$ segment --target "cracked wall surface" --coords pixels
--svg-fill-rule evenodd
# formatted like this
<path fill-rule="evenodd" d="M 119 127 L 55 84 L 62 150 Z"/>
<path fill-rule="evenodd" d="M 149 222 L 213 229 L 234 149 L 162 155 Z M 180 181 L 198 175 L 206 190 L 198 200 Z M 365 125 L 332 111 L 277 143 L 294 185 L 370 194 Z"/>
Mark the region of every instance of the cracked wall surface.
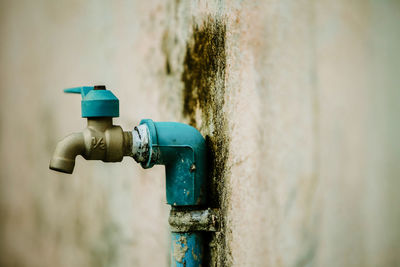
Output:
<path fill-rule="evenodd" d="M 400 143 L 399 102 L 400 36 L 398 32 L 400 8 L 398 1 L 268 0 L 244 1 L 233 0 L 191 1 L 174 0 L 122 1 L 21 1 L 0 1 L 1 24 L 0 67 L 0 266 L 168 266 L 169 252 L 168 208 L 166 204 L 164 170 L 159 166 L 145 171 L 131 159 L 124 159 L 122 163 L 107 163 L 78 159 L 72 176 L 48 171 L 48 164 L 56 142 L 69 133 L 80 130 L 87 124 L 80 116 L 80 96 L 63 95 L 62 88 L 82 85 L 105 84 L 120 100 L 120 117 L 114 121 L 127 131 L 147 117 L 157 121 L 181 121 L 196 127 L 206 139 L 209 150 L 209 205 L 222 211 L 221 231 L 207 235 L 209 247 L 206 251 L 207 264 L 211 266 L 396 266 L 400 264 L 400 214 L 398 204 Z"/>

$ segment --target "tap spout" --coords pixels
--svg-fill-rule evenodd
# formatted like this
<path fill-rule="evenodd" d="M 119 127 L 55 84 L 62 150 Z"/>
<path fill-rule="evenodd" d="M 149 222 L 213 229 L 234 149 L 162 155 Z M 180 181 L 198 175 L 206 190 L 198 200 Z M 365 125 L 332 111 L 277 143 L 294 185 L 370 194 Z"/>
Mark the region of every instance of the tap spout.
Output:
<path fill-rule="evenodd" d="M 83 133 L 74 133 L 69 135 L 59 142 L 56 147 L 55 151 L 52 158 L 50 162 L 49 168 L 53 170 L 70 174 L 72 173 L 75 165 L 75 159 L 77 155 L 83 155 L 85 152 L 85 142 Z"/>

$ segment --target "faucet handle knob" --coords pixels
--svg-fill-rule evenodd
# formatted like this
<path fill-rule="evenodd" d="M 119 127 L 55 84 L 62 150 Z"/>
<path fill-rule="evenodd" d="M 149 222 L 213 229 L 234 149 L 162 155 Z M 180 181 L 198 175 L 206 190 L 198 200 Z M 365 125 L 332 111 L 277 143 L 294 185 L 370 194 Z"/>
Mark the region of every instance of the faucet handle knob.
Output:
<path fill-rule="evenodd" d="M 87 95 L 89 91 L 90 91 L 95 88 L 94 87 L 88 86 L 84 86 L 80 87 L 77 87 L 64 89 L 64 92 L 67 93 L 81 94 L 82 95 L 82 99 Z"/>
<path fill-rule="evenodd" d="M 81 106 L 82 110 L 82 118 L 99 117 L 119 117 L 119 100 L 110 90 L 106 90 L 106 87 L 103 85 L 97 85 L 95 86 L 86 86 L 70 88 L 64 90 L 65 93 L 81 94 L 82 96 Z"/>

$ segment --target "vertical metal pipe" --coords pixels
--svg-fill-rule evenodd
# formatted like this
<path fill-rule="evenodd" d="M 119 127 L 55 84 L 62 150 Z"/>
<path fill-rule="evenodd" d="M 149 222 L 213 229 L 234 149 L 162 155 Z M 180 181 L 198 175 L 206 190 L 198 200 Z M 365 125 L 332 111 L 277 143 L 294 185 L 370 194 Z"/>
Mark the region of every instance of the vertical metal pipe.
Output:
<path fill-rule="evenodd" d="M 204 233 L 198 232 L 187 232 L 181 233 L 171 232 L 171 267 L 198 267 L 203 266 L 203 262 L 204 246 L 203 237 Z"/>

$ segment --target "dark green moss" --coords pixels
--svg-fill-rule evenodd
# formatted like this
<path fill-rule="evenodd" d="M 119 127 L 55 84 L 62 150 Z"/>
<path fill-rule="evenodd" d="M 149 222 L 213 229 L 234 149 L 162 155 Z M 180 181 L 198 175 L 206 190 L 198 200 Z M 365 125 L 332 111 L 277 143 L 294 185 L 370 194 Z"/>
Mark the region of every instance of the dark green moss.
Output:
<path fill-rule="evenodd" d="M 223 110 L 224 105 L 225 85 L 224 81 L 226 64 L 225 43 L 226 27 L 222 21 L 209 18 L 201 26 L 195 25 L 193 28 L 193 35 L 191 40 L 187 44 L 184 62 L 184 70 L 181 77 L 184 84 L 183 99 L 183 115 L 188 118 L 191 125 L 197 128 L 201 128 L 206 136 L 206 140 L 210 153 L 210 164 L 212 183 L 211 190 L 216 189 L 219 187 L 215 182 L 221 181 L 224 175 L 228 153 L 228 144 L 226 120 Z M 211 192 L 211 205 L 221 206 L 218 192 Z M 197 112 L 201 112 L 201 120 L 202 126 L 197 120 Z"/>
<path fill-rule="evenodd" d="M 206 141 L 209 152 L 209 164 L 210 168 L 208 192 L 209 206 L 215 208 L 220 208 L 223 213 L 225 209 L 227 193 L 225 182 L 228 155 L 229 143 L 227 123 L 224 111 L 226 53 L 225 48 L 226 26 L 223 21 L 209 17 L 203 24 L 193 26 L 193 34 L 191 38 L 187 43 L 185 56 L 183 64 L 184 69 L 181 78 L 184 85 L 183 92 L 183 108 L 182 113 L 189 121 L 191 125 L 201 130 L 202 134 L 206 136 Z M 221 225 L 222 231 L 210 237 L 210 243 L 214 244 L 211 250 L 206 253 L 210 263 L 214 266 L 225 266 L 227 262 L 225 256 L 227 255 L 228 245 L 224 236 L 224 218 L 222 218 Z M 201 117 L 201 121 L 197 120 Z"/>
<path fill-rule="evenodd" d="M 166 59 L 165 68 L 166 74 L 169 75 L 171 74 L 171 68 L 168 56 Z"/>
<path fill-rule="evenodd" d="M 206 123 L 217 122 L 218 118 L 215 118 L 215 115 L 223 116 L 221 108 L 225 105 L 223 97 L 225 88 L 224 81 L 226 61 L 225 48 L 225 41 L 226 27 L 220 20 L 212 20 L 210 17 L 202 26 L 194 25 L 192 40 L 187 43 L 185 59 L 184 60 L 184 70 L 181 77 L 184 84 L 183 100 L 183 114 L 189 118 L 192 125 L 196 125 L 195 111 L 198 106 L 202 111 L 203 119 Z M 212 121 L 209 119 L 215 119 Z M 212 114 L 209 113 L 211 110 Z"/>

